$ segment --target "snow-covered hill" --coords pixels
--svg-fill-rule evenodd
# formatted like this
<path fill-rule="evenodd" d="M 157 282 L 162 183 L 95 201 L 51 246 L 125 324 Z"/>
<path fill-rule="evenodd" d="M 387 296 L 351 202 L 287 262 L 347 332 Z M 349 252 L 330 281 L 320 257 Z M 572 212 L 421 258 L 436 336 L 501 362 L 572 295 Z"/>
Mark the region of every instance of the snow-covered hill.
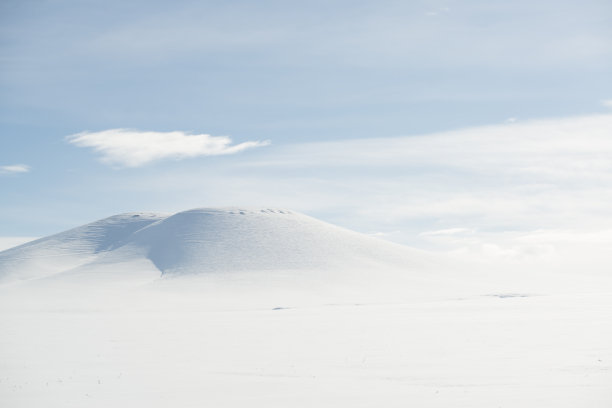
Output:
<path fill-rule="evenodd" d="M 349 231 L 287 210 L 223 208 L 190 210 L 173 214 L 135 213 L 121 214 L 0 252 L 0 387 L 0 405 L 10 407 L 202 407 L 406 407 L 610 407 L 612 367 L 611 280 L 582 272 L 565 274 L 496 263 L 484 268 L 458 264 L 442 254 L 433 255 Z"/>
<path fill-rule="evenodd" d="M 308 271 L 357 270 L 375 272 L 379 270 L 409 270 L 427 263 L 426 256 L 418 251 L 334 226 L 295 212 L 281 209 L 202 208 L 172 214 L 132 213 L 117 215 L 0 252 L 0 279 L 6 281 L 48 277 L 62 273 L 102 267 L 112 269 L 114 264 L 130 262 L 149 262 L 164 276 L 207 273 L 212 274 L 237 272 Z"/>

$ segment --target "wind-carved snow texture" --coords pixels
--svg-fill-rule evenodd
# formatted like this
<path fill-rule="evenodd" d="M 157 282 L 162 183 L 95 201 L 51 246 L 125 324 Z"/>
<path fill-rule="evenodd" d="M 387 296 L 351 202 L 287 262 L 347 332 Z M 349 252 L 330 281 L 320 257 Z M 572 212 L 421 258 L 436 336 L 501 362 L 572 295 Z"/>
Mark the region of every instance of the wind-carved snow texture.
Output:
<path fill-rule="evenodd" d="M 128 213 L 110 217 L 54 235 L 40 239 L 0 252 L 0 280 L 40 278 L 62 272 L 93 262 L 103 253 L 115 250 L 126 244 L 133 233 L 165 217 L 165 215 L 149 213 Z"/>
<path fill-rule="evenodd" d="M 131 213 L 118 215 L 0 252 L 0 407 L 100 408 L 164 407 L 349 407 L 356 408 L 383 407 L 464 408 L 517 407 L 563 408 L 612 406 L 612 284 L 609 278 L 582 270 L 570 273 L 516 267 L 505 263 L 470 265 L 366 236 L 287 210 L 223 208 L 190 210 L 175 214 Z"/>

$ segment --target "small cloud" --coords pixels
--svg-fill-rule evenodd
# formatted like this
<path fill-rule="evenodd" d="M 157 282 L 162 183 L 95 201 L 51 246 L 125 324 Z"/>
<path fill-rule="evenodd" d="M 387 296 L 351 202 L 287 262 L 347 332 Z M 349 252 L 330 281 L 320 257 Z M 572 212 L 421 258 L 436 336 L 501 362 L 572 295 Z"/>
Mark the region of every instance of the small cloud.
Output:
<path fill-rule="evenodd" d="M 604 107 L 612 109 L 612 99 L 606 99 L 608 100 L 604 100 L 603 99 L 602 104 Z"/>
<path fill-rule="evenodd" d="M 428 11 L 425 13 L 427 16 L 436 16 L 444 13 L 448 13 L 452 10 L 448 7 L 440 7 L 436 9 Z"/>
<path fill-rule="evenodd" d="M 504 122 L 504 123 L 513 124 L 511 123 L 515 123 L 519 120 L 515 117 L 509 117 L 511 118 L 507 118 Z"/>
<path fill-rule="evenodd" d="M 462 228 L 449 228 L 451 229 L 447 229 L 432 231 L 428 231 L 418 234 L 421 236 L 448 236 L 462 234 L 470 234 L 474 232 L 472 229 Z"/>
<path fill-rule="evenodd" d="M 9 174 L 26 173 L 30 171 L 30 166 L 22 164 L 16 164 L 14 165 L 8 165 L 0 166 L 0 174 Z"/>
<path fill-rule="evenodd" d="M 156 161 L 164 159 L 182 159 L 203 156 L 224 155 L 237 153 L 252 148 L 268 145 L 270 141 L 250 141 L 234 145 L 228 136 L 211 136 L 207 134 L 189 134 L 181 131 L 165 132 L 143 131 L 128 129 L 111 129 L 98 132 L 83 132 L 66 137 L 68 142 L 80 147 L 88 147 L 101 154 L 101 161 L 107 164 L 128 167 L 138 167 Z"/>

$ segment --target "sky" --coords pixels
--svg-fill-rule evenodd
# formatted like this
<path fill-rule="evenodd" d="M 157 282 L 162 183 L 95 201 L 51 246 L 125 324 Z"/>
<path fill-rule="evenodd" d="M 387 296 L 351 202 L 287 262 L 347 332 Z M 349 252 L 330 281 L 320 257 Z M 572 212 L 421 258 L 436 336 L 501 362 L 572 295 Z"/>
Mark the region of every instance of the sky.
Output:
<path fill-rule="evenodd" d="M 26 238 L 44 236 L 118 213 L 133 211 L 174 211 L 207 206 L 285 207 L 367 234 L 429 250 L 514 260 L 553 258 L 571 248 L 598 261 L 612 241 L 612 82 L 612 3 L 606 0 L 566 1 L 264 1 L 4 1 L 0 3 L 0 249 Z"/>

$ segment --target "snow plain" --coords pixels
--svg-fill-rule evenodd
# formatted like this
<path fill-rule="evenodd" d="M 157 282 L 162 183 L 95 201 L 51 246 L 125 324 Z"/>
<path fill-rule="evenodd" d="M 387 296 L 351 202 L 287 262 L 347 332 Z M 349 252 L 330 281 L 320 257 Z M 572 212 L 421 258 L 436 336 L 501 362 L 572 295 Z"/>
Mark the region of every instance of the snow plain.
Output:
<path fill-rule="evenodd" d="M 115 216 L 0 252 L 0 405 L 8 407 L 203 407 L 313 407 L 407 407 L 612 407 L 612 282 L 608 277 L 583 271 L 572 273 L 551 270 L 515 269 L 507 265 L 470 265 L 351 232 L 287 210 L 226 208 L 193 210 L 172 214 L 132 213 Z"/>

